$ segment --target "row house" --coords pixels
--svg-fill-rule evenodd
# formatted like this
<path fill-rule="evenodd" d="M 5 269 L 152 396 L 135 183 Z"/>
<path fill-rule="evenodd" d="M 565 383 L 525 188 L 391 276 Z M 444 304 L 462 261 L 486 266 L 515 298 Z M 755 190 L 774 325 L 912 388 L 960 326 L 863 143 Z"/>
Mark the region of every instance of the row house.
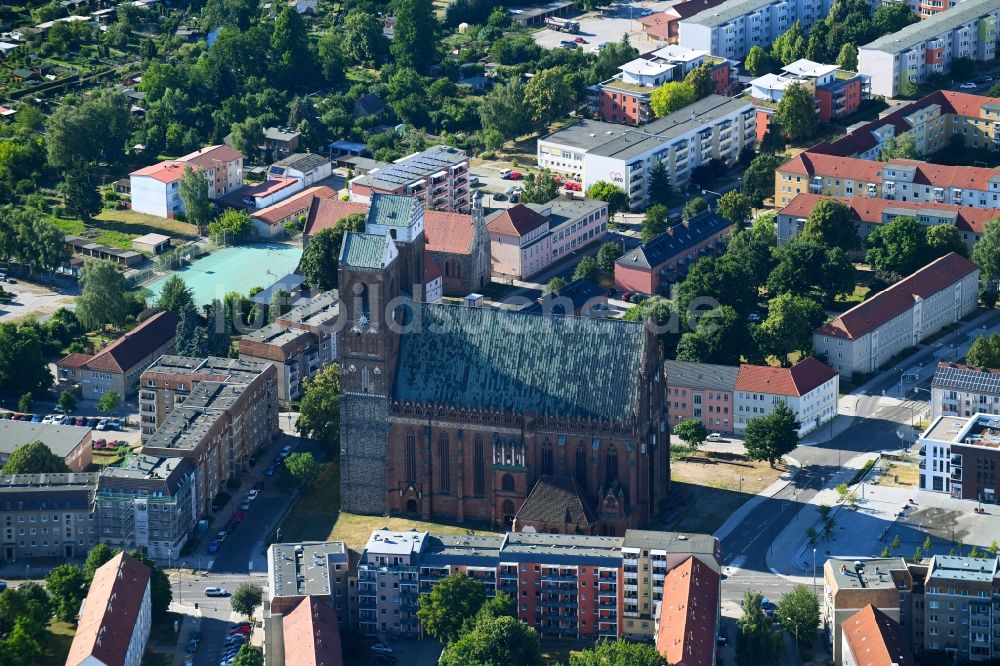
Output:
<path fill-rule="evenodd" d="M 672 81 L 682 81 L 689 72 L 702 65 L 709 65 L 717 94 L 724 94 L 735 80 L 734 69 L 736 63 L 711 55 L 707 52 L 694 50 L 675 45 L 670 45 L 619 66 L 619 72 L 613 78 L 590 87 L 589 94 L 591 107 L 600 118 L 607 122 L 640 126 L 653 119 L 650 103 L 652 92 L 665 83 Z"/>
<path fill-rule="evenodd" d="M 825 359 L 831 366 L 849 380 L 855 373 L 866 374 L 875 372 L 899 353 L 914 346 L 975 310 L 978 305 L 979 269 L 974 263 L 953 252 L 936 260 L 818 328 L 813 335 L 813 345 L 816 355 Z"/>
<path fill-rule="evenodd" d="M 778 404 L 784 404 L 792 410 L 800 424 L 799 435 L 803 436 L 836 417 L 839 394 L 839 376 L 836 371 L 812 357 L 807 357 L 790 368 L 783 368 L 768 366 L 741 365 L 736 380 L 734 391 L 734 431 L 742 434 L 751 420 L 772 414 Z"/>
<path fill-rule="evenodd" d="M 471 192 L 468 180 L 469 166 L 467 156 L 463 150 L 443 145 L 437 145 L 420 152 L 400 158 L 387 167 L 376 169 L 349 181 L 350 201 L 368 203 L 374 193 L 414 196 L 419 199 L 421 206 L 428 209 L 467 213 L 471 207 Z"/>
<path fill-rule="evenodd" d="M 693 169 L 713 159 L 732 166 L 744 150 L 751 149 L 756 141 L 756 114 L 749 100 L 710 95 L 664 117 L 637 128 L 593 120 L 583 120 L 538 139 L 537 145 L 538 167 L 581 178 L 584 191 L 597 182 L 604 180 L 620 187 L 627 193 L 630 210 L 644 210 L 649 204 L 650 173 L 657 162 L 665 167 L 670 183 L 680 191 L 688 186 Z"/>
<path fill-rule="evenodd" d="M 667 381 L 668 416 L 672 427 L 685 420 L 696 419 L 711 433 L 729 434 L 734 432 L 734 394 L 739 367 L 714 364 L 667 360 L 665 364 Z"/>
<path fill-rule="evenodd" d="M 873 230 L 900 217 L 912 217 L 924 226 L 950 225 L 956 228 L 971 251 L 984 235 L 987 222 L 1000 216 L 1000 208 L 973 208 L 952 204 L 932 202 L 906 202 L 860 196 L 847 197 L 827 197 L 818 194 L 802 193 L 795 196 L 788 205 L 778 211 L 777 217 L 778 246 L 785 245 L 801 234 L 810 213 L 821 199 L 834 198 L 849 207 L 862 243 Z"/>
<path fill-rule="evenodd" d="M 932 74 L 946 74 L 951 71 L 952 64 L 958 57 L 984 63 L 995 59 L 997 38 L 997 22 L 1000 18 L 1000 3 L 996 0 L 966 0 L 948 11 L 939 13 L 859 47 L 858 58 L 859 72 L 871 77 L 872 93 L 889 98 L 898 97 L 906 84 L 921 84 Z"/>
<path fill-rule="evenodd" d="M 96 542 L 93 504 L 98 478 L 98 473 L 37 473 L 0 476 L 0 524 L 2 528 L 3 559 L 10 562 L 40 557 L 70 559 L 83 556 Z"/>
<path fill-rule="evenodd" d="M 978 413 L 1000 415 L 1000 370 L 989 368 L 977 368 L 949 362 L 939 362 L 931 383 L 931 414 L 933 418 L 940 416 L 951 416 L 970 417 Z"/>
<path fill-rule="evenodd" d="M 919 441 L 921 455 L 920 466 L 920 489 L 949 493 L 952 497 L 990 503 L 997 502 L 1000 459 L 1000 418 L 993 414 L 977 413 L 970 417 L 940 416 L 921 434 Z"/>
<path fill-rule="evenodd" d="M 679 44 L 688 48 L 707 51 L 718 56 L 737 61 L 743 61 L 754 45 L 768 50 L 778 37 L 786 32 L 797 22 L 806 30 L 827 16 L 831 7 L 831 0 L 729 0 L 714 7 L 710 7 L 691 17 L 679 22 Z"/>

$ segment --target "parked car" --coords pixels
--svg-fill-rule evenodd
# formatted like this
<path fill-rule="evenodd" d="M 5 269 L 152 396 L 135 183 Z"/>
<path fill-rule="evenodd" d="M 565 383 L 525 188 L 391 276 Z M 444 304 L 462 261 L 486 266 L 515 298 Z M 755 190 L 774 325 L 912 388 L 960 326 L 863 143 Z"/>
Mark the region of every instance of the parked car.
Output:
<path fill-rule="evenodd" d="M 0 580 L 0 592 L 1 592 L 7 589 L 7 583 L 4 581 Z"/>
<path fill-rule="evenodd" d="M 229 635 L 241 634 L 242 635 L 247 635 L 251 633 L 251 627 L 249 623 L 245 622 L 241 622 L 231 627 L 228 632 Z"/>
<path fill-rule="evenodd" d="M 244 498 L 240 504 L 239 509 L 240 507 L 240 510 L 246 511 L 250 509 L 251 503 L 248 499 Z"/>
<path fill-rule="evenodd" d="M 524 178 L 524 176 L 522 173 L 517 171 L 512 171 L 509 177 L 512 180 L 520 180 Z"/>
<path fill-rule="evenodd" d="M 722 440 L 721 434 L 719 433 L 712 433 L 707 436 L 707 441 L 712 442 L 718 442 Z"/>
<path fill-rule="evenodd" d="M 10 420 L 13 413 L 9 412 L 3 412 L 1 413 L 0 414 L 0 420 Z"/>
<path fill-rule="evenodd" d="M 85 417 L 76 417 L 74 421 L 74 425 L 78 427 L 81 427 L 86 426 L 87 420 Z"/>
<path fill-rule="evenodd" d="M 224 542 L 228 535 L 228 533 L 224 530 L 222 530 L 216 533 L 216 540 L 221 543 Z"/>
<path fill-rule="evenodd" d="M 232 519 L 234 523 L 238 524 L 242 521 L 245 516 L 245 512 L 241 510 L 235 513 Z"/>
<path fill-rule="evenodd" d="M 204 589 L 204 594 L 209 597 L 226 597 L 230 596 L 230 592 L 224 588 L 220 587 L 208 587 Z"/>
<path fill-rule="evenodd" d="M 251 489 L 247 495 L 247 498 L 253 501 L 256 499 L 259 494 L 259 491 L 255 489 Z"/>
<path fill-rule="evenodd" d="M 569 181 L 564 184 L 564 188 L 568 191 L 582 191 L 582 184 L 575 181 Z"/>
<path fill-rule="evenodd" d="M 98 422 L 95 429 L 99 431 L 103 431 L 108 429 L 109 418 L 101 418 Z"/>
<path fill-rule="evenodd" d="M 285 445 L 281 450 L 280 455 L 282 459 L 287 458 L 293 451 L 292 445 Z"/>
<path fill-rule="evenodd" d="M 370 649 L 373 653 L 389 654 L 393 653 L 392 647 L 384 643 L 380 642 L 372 645 Z"/>
<path fill-rule="evenodd" d="M 40 423 L 43 421 L 44 417 L 43 415 L 39 414 L 35 415 L 33 415 L 30 422 L 36 423 Z"/>
<path fill-rule="evenodd" d="M 630 300 L 633 294 L 633 292 L 624 292 L 621 297 L 621 300 L 625 302 L 630 302 Z"/>
<path fill-rule="evenodd" d="M 217 553 L 220 547 L 220 543 L 216 540 L 212 540 L 209 544 L 207 548 L 208 553 Z M 208 595 L 211 596 L 213 595 Z"/>
<path fill-rule="evenodd" d="M 578 44 L 584 44 L 588 43 L 585 39 L 579 36 L 577 36 L 573 41 Z"/>
<path fill-rule="evenodd" d="M 265 470 L 264 472 L 264 476 L 267 477 L 273 477 L 275 473 L 275 468 L 273 465 L 269 465 Z"/>
<path fill-rule="evenodd" d="M 972 90 L 977 88 L 977 84 L 973 82 L 966 82 L 959 85 L 960 89 L 967 90 Z"/>
<path fill-rule="evenodd" d="M 86 422 L 86 427 L 93 429 L 99 423 L 99 419 L 95 418 L 88 418 Z"/>
<path fill-rule="evenodd" d="M 578 44 L 572 40 L 563 40 L 559 42 L 559 47 L 564 49 L 571 50 L 578 48 Z"/>
<path fill-rule="evenodd" d="M 479 185 L 479 181 L 478 176 L 474 175 L 469 175 L 468 180 L 469 186 L 472 187 L 478 187 Z"/>
<path fill-rule="evenodd" d="M 98 448 L 98 449 L 106 447 L 107 441 L 105 438 L 99 438 L 93 442 L 93 448 Z"/>
<path fill-rule="evenodd" d="M 514 170 L 511 169 L 502 169 L 500 172 L 500 178 L 503 179 L 509 179 Z"/>

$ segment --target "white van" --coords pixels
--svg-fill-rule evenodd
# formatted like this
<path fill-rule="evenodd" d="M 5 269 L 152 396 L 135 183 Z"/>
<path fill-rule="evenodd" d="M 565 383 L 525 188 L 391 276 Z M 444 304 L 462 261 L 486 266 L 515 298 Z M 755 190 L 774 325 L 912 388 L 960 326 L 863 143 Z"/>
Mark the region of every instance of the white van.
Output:
<path fill-rule="evenodd" d="M 508 179 L 514 171 L 511 169 L 503 169 L 500 171 L 500 175 L 501 179 Z"/>

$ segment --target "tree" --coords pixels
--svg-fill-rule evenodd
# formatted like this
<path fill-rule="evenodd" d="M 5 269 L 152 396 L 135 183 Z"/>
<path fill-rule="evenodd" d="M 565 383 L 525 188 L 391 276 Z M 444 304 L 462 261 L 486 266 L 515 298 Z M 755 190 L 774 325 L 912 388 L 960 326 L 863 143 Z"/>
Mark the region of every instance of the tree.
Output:
<path fill-rule="evenodd" d="M 214 206 L 208 196 L 208 184 L 203 172 L 194 169 L 189 165 L 185 165 L 178 187 L 178 194 L 182 202 L 185 218 L 188 222 L 198 227 L 199 232 L 210 223 L 214 210 Z"/>
<path fill-rule="evenodd" d="M 912 561 L 918 564 L 922 562 L 923 558 L 923 553 L 922 549 L 918 546 L 916 548 L 912 557 Z"/>
<path fill-rule="evenodd" d="M 31 392 L 26 392 L 20 396 L 18 403 L 18 411 L 24 413 L 30 413 L 33 406 L 33 396 Z"/>
<path fill-rule="evenodd" d="M 992 281 L 1000 277 L 1000 217 L 988 221 L 985 226 L 984 233 L 980 241 L 975 245 L 972 255 L 973 261 L 980 267 L 983 280 Z"/>
<path fill-rule="evenodd" d="M 177 274 L 172 274 L 164 283 L 158 299 L 155 306 L 160 310 L 171 312 L 179 316 L 186 307 L 194 304 L 193 294 L 190 288 L 186 284 L 184 279 Z"/>
<path fill-rule="evenodd" d="M 360 9 L 352 9 L 344 19 L 341 44 L 345 56 L 355 63 L 366 67 L 370 67 L 383 58 L 386 52 L 387 46 L 383 31 L 382 22 L 375 16 Z"/>
<path fill-rule="evenodd" d="M 820 618 L 819 604 L 816 596 L 807 586 L 799 584 L 791 592 L 785 593 L 779 601 L 777 610 L 780 620 L 787 631 L 795 637 L 801 645 L 813 645 Z"/>
<path fill-rule="evenodd" d="M 803 229 L 802 237 L 815 240 L 828 248 L 839 247 L 847 251 L 853 250 L 860 247 L 857 224 L 854 219 L 852 209 L 837 199 L 829 198 L 821 198 L 810 212 Z"/>
<path fill-rule="evenodd" d="M 687 202 L 682 210 L 682 218 L 686 221 L 691 219 L 700 213 L 708 209 L 709 205 L 708 201 L 702 197 L 698 196 L 687 201 Z"/>
<path fill-rule="evenodd" d="M 648 195 L 653 205 L 663 205 L 668 207 L 673 203 L 674 197 L 674 189 L 670 182 L 669 174 L 663 161 L 657 161 L 651 168 L 648 189 Z"/>
<path fill-rule="evenodd" d="M 73 411 L 76 405 L 76 400 L 72 393 L 68 391 L 62 391 L 58 400 L 58 407 L 65 413 Z"/>
<path fill-rule="evenodd" d="M 262 648 L 250 645 L 249 642 L 242 645 L 236 655 L 231 666 L 264 666 L 264 660 Z"/>
<path fill-rule="evenodd" d="M 736 649 L 739 666 L 754 666 L 777 663 L 783 648 L 780 634 L 774 628 L 773 624 L 763 610 L 763 598 L 760 593 L 752 590 L 745 590 L 742 604 L 743 616 L 737 621 L 738 637 Z"/>
<path fill-rule="evenodd" d="M 641 224 L 641 239 L 644 244 L 666 232 L 668 228 L 668 218 L 669 210 L 666 205 L 660 204 L 655 204 L 647 209 Z"/>
<path fill-rule="evenodd" d="M 818 124 L 818 117 L 813 96 L 806 87 L 799 83 L 792 83 L 786 89 L 772 118 L 780 128 L 784 138 L 792 142 L 808 139 L 814 135 Z"/>
<path fill-rule="evenodd" d="M 495 618 L 486 617 L 477 622 L 472 630 L 464 634 L 446 648 L 439 661 L 440 666 L 470 666 L 474 664 L 489 664 L 493 666 L 537 666 L 541 663 L 538 634 L 533 628 L 518 619 L 503 616 Z"/>
<path fill-rule="evenodd" d="M 209 224 L 209 235 L 217 241 L 221 238 L 223 243 L 230 243 L 239 244 L 244 240 L 253 228 L 253 223 L 248 213 L 242 210 L 228 208 Z"/>
<path fill-rule="evenodd" d="M 608 204 L 608 213 L 609 219 L 614 219 L 615 215 L 619 212 L 627 210 L 629 205 L 628 195 L 621 188 L 606 181 L 596 181 L 587 191 L 587 197 L 603 201 Z"/>
<path fill-rule="evenodd" d="M 744 174 L 743 192 L 749 196 L 756 207 L 762 207 L 764 199 L 774 196 L 775 172 L 785 162 L 785 158 L 771 153 L 763 152 L 750 162 Z"/>
<path fill-rule="evenodd" d="M 988 336 L 979 336 L 974 340 L 967 353 L 966 358 L 967 364 L 974 367 L 987 368 L 1000 368 L 1000 334 L 995 332 Z"/>
<path fill-rule="evenodd" d="M 39 638 L 32 636 L 32 622 L 21 615 L 14 619 L 14 627 L 4 640 L 0 640 L 0 662 L 8 666 L 31 666 L 37 663 L 37 659 L 42 653 L 42 648 L 39 642 Z"/>
<path fill-rule="evenodd" d="M 1000 544 L 999 546 L 996 539 L 995 539 L 991 541 L 989 548 L 988 546 L 988 551 L 992 557 L 996 557 L 998 552 L 1000 549 Z"/>
<path fill-rule="evenodd" d="M 76 163 L 68 169 L 60 186 L 59 190 L 63 197 L 66 210 L 69 215 L 81 218 L 85 223 L 90 221 L 102 210 L 102 202 L 101 197 L 97 190 L 89 165 L 82 163 Z"/>
<path fill-rule="evenodd" d="M 803 296 L 819 293 L 829 301 L 838 294 L 852 291 L 854 284 L 854 269 L 846 253 L 840 248 L 827 249 L 821 244 L 810 237 L 799 237 L 781 247 L 776 254 L 778 263 L 767 278 L 768 290 L 773 294 L 791 294 Z"/>
<path fill-rule="evenodd" d="M 310 237 L 303 251 L 298 271 L 305 276 L 309 284 L 323 291 L 336 288 L 338 284 L 338 274 L 339 258 L 344 236 L 347 231 L 362 231 L 365 223 L 364 215 L 360 213 L 352 213 L 338 221 L 332 228 L 325 228 Z"/>
<path fill-rule="evenodd" d="M 524 180 L 523 188 L 520 198 L 523 203 L 535 203 L 537 204 L 546 203 L 554 199 L 558 196 L 559 185 L 552 174 L 548 169 L 543 169 L 539 174 L 528 173 Z"/>
<path fill-rule="evenodd" d="M 97 409 L 102 413 L 109 414 L 117 410 L 121 403 L 121 396 L 116 390 L 111 389 L 102 394 L 96 405 Z"/>
<path fill-rule="evenodd" d="M 693 86 L 686 82 L 668 82 L 653 91 L 650 97 L 650 107 L 655 115 L 659 118 L 664 117 L 681 109 L 693 103 L 697 98 Z"/>
<path fill-rule="evenodd" d="M 200 357 L 206 355 L 206 343 L 207 329 L 200 325 L 201 320 L 194 306 L 190 304 L 182 310 L 176 329 L 175 342 L 176 353 L 181 356 Z"/>
<path fill-rule="evenodd" d="M 704 63 L 688 72 L 684 79 L 684 83 L 690 85 L 695 94 L 696 99 L 702 99 L 716 92 L 716 83 L 712 76 L 712 70 L 711 65 Z"/>
<path fill-rule="evenodd" d="M 14 450 L 3 467 L 3 474 L 65 473 L 70 471 L 62 458 L 56 455 L 42 441 L 33 441 Z"/>
<path fill-rule="evenodd" d="M 920 154 L 917 148 L 915 136 L 908 132 L 897 137 L 897 136 L 889 137 L 882 145 L 879 150 L 878 160 L 885 162 L 894 159 L 920 159 Z"/>
<path fill-rule="evenodd" d="M 690 265 L 686 278 L 675 287 L 674 301 L 676 309 L 683 321 L 689 321 L 696 311 L 707 312 L 721 305 L 731 306 L 744 319 L 757 304 L 758 296 L 749 267 L 741 264 L 733 258 L 725 255 L 717 259 L 702 258 Z"/>
<path fill-rule="evenodd" d="M 463 574 L 457 573 L 448 576 L 433 586 L 431 593 L 420 597 L 417 615 L 427 634 L 437 639 L 447 646 L 458 639 L 464 618 L 475 616 L 486 601 L 486 594 L 482 583 Z"/>
<path fill-rule="evenodd" d="M 726 248 L 726 254 L 745 266 L 749 271 L 753 284 L 757 289 L 766 284 L 769 275 L 775 266 L 774 249 L 776 242 L 772 243 L 773 233 L 761 232 L 764 228 L 755 224 L 753 228 L 736 231 L 729 237 Z"/>
<path fill-rule="evenodd" d="M 52 376 L 43 355 L 42 342 L 39 327 L 30 320 L 18 324 L 0 323 L 0 386 L 13 393 L 28 391 L 34 392 L 52 386 Z"/>
<path fill-rule="evenodd" d="M 676 355 L 677 360 L 693 362 L 723 364 L 727 365 L 739 363 L 742 355 L 750 359 L 755 357 L 756 344 L 750 336 L 745 320 L 734 308 L 728 305 L 722 305 L 709 311 L 699 318 L 693 331 L 684 333 L 678 343 Z"/>
<path fill-rule="evenodd" d="M 919 22 L 920 18 L 906 5 L 904 4 L 899 6 L 879 5 L 874 12 L 872 19 L 873 30 L 879 35 L 884 35 L 897 32 L 908 25 Z"/>
<path fill-rule="evenodd" d="M 311 452 L 297 452 L 290 454 L 283 465 L 292 483 L 299 489 L 304 492 L 310 490 L 321 475 L 321 467 Z"/>
<path fill-rule="evenodd" d="M 89 585 L 97 569 L 104 564 L 112 559 L 120 550 L 114 549 L 103 543 L 98 543 L 91 548 L 87 555 L 82 571 L 85 583 Z"/>
<path fill-rule="evenodd" d="M 395 0 L 393 4 L 395 9 L 396 21 L 390 50 L 398 67 L 409 67 L 425 75 L 438 60 L 436 52 L 438 24 L 431 0 Z"/>
<path fill-rule="evenodd" d="M 858 68 L 858 50 L 856 45 L 848 43 L 843 45 L 836 59 L 836 64 L 844 70 L 851 72 L 856 72 Z"/>
<path fill-rule="evenodd" d="M 151 604 L 153 621 L 157 622 L 165 618 L 169 605 L 172 600 L 172 588 L 168 577 L 161 567 L 146 555 L 137 551 L 133 551 L 128 554 L 150 569 Z"/>
<path fill-rule="evenodd" d="M 537 122 L 551 122 L 564 114 L 573 100 L 573 92 L 568 83 L 565 70 L 559 67 L 546 69 L 536 73 L 525 87 L 525 94 L 524 101 L 532 110 L 532 117 Z"/>
<path fill-rule="evenodd" d="M 616 260 L 623 255 L 621 244 L 613 241 L 607 241 L 601 245 L 597 252 L 596 259 L 597 263 L 601 270 L 608 271 L 613 271 Z"/>
<path fill-rule="evenodd" d="M 56 617 L 63 621 L 72 622 L 76 619 L 82 600 L 86 595 L 85 588 L 86 584 L 82 571 L 79 566 L 71 564 L 63 564 L 51 570 L 45 577 L 45 585 L 52 601 Z"/>
<path fill-rule="evenodd" d="M 258 585 L 244 582 L 240 584 L 234 592 L 231 598 L 231 604 L 233 611 L 252 620 L 254 614 L 257 608 L 262 605 L 263 595 L 263 589 Z"/>
<path fill-rule="evenodd" d="M 612 641 L 608 640 L 599 641 L 593 648 L 570 652 L 569 666 L 670 666 L 664 656 L 659 653 L 655 646 L 648 644 L 634 642 L 622 639 Z"/>
<path fill-rule="evenodd" d="M 545 293 L 552 293 L 557 292 L 566 286 L 567 282 L 563 277 L 555 276 L 548 281 L 545 288 Z"/>
<path fill-rule="evenodd" d="M 745 60 L 745 68 L 752 76 L 758 77 L 773 70 L 773 61 L 770 55 L 760 46 L 756 45 L 751 47 Z"/>
<path fill-rule="evenodd" d="M 126 296 L 127 287 L 123 276 L 112 262 L 102 260 L 86 262 L 80 272 L 81 292 L 76 301 L 76 315 L 82 325 L 88 330 L 95 330 L 110 324 L 119 329 L 123 327 L 128 313 Z"/>
<path fill-rule="evenodd" d="M 966 258 L 969 254 L 969 249 L 957 228 L 950 224 L 938 224 L 926 228 L 926 241 L 928 253 L 926 258 L 928 262 L 954 252 Z"/>
<path fill-rule="evenodd" d="M 627 34 L 623 34 L 622 39 L 616 42 L 610 42 L 598 53 L 596 61 L 593 67 L 591 79 L 598 82 L 608 80 L 616 75 L 620 66 L 635 59 L 639 56 L 638 50 L 630 44 Z"/>
<path fill-rule="evenodd" d="M 771 414 L 751 419 L 746 428 L 744 442 L 747 455 L 751 460 L 767 460 L 772 468 L 782 456 L 794 450 L 798 444 L 798 430 L 801 424 L 796 420 L 794 412 L 784 403 L 778 403 Z"/>
<path fill-rule="evenodd" d="M 784 32 L 773 42 L 771 50 L 775 57 L 779 60 L 782 65 L 787 65 L 805 56 L 806 44 L 803 27 L 799 21 L 795 21 L 789 29 Z"/>
<path fill-rule="evenodd" d="M 673 433 L 683 440 L 690 448 L 698 448 L 705 440 L 709 434 L 707 430 L 699 419 L 689 418 L 676 424 L 673 429 Z"/>
<path fill-rule="evenodd" d="M 127 98 L 114 90 L 106 90 L 77 104 L 62 104 L 52 113 L 46 126 L 45 139 L 48 161 L 51 166 L 58 169 L 74 168 L 78 165 L 99 163 L 118 164 L 124 160 L 126 142 L 129 136 L 131 120 Z"/>
<path fill-rule="evenodd" d="M 593 257 L 588 255 L 581 258 L 576 267 L 572 276 L 573 280 L 584 280 L 597 284 L 599 279 L 599 268 L 597 262 Z"/>
<path fill-rule="evenodd" d="M 502 83 L 492 88 L 489 93 L 485 95 L 479 107 L 479 114 L 484 130 L 496 130 L 504 140 L 511 140 L 526 133 L 530 130 L 532 122 L 532 108 L 526 102 L 524 83 L 518 79 L 513 79 L 505 83 Z"/>
<path fill-rule="evenodd" d="M 316 68 L 315 58 L 310 47 L 308 29 L 302 16 L 292 7 L 286 6 L 279 11 L 275 20 L 271 38 L 272 66 L 274 70 L 274 78 L 283 88 L 290 89 L 302 88 L 310 83 Z"/>
<path fill-rule="evenodd" d="M 738 228 L 751 219 L 752 213 L 752 202 L 750 198 L 736 190 L 732 190 L 723 194 L 717 201 L 717 211 L 719 215 L 727 220 Z"/>
<path fill-rule="evenodd" d="M 797 352 L 804 356 L 812 350 L 812 335 L 814 330 L 825 321 L 826 317 L 822 307 L 811 299 L 789 293 L 783 293 L 769 301 L 768 317 L 763 321 L 757 330 L 757 341 L 763 353 L 777 357 L 784 364 L 788 364 L 788 357 L 793 353 Z"/>
<path fill-rule="evenodd" d="M 340 416 L 340 387 L 339 382 L 340 366 L 335 363 L 324 366 L 314 377 L 305 381 L 303 397 L 300 402 L 300 413 L 295 426 L 302 436 L 319 441 L 331 452 L 339 452 Z"/>
<path fill-rule="evenodd" d="M 900 216 L 885 224 L 876 227 L 867 237 L 866 261 L 883 275 L 907 276 L 924 265 L 924 261 L 927 256 L 926 231 L 915 217 Z"/>

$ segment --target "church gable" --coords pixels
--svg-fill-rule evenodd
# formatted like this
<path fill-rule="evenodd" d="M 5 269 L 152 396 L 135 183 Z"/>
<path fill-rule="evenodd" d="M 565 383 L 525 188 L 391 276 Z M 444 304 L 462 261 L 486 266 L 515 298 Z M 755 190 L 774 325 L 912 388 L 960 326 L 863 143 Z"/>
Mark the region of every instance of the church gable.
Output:
<path fill-rule="evenodd" d="M 616 320 L 526 315 L 497 309 L 421 304 L 412 329 L 401 336 L 393 396 L 396 401 L 452 406 L 461 409 L 478 409 L 624 422 L 636 417 L 637 384 L 641 372 L 646 337 L 643 324 Z"/>

